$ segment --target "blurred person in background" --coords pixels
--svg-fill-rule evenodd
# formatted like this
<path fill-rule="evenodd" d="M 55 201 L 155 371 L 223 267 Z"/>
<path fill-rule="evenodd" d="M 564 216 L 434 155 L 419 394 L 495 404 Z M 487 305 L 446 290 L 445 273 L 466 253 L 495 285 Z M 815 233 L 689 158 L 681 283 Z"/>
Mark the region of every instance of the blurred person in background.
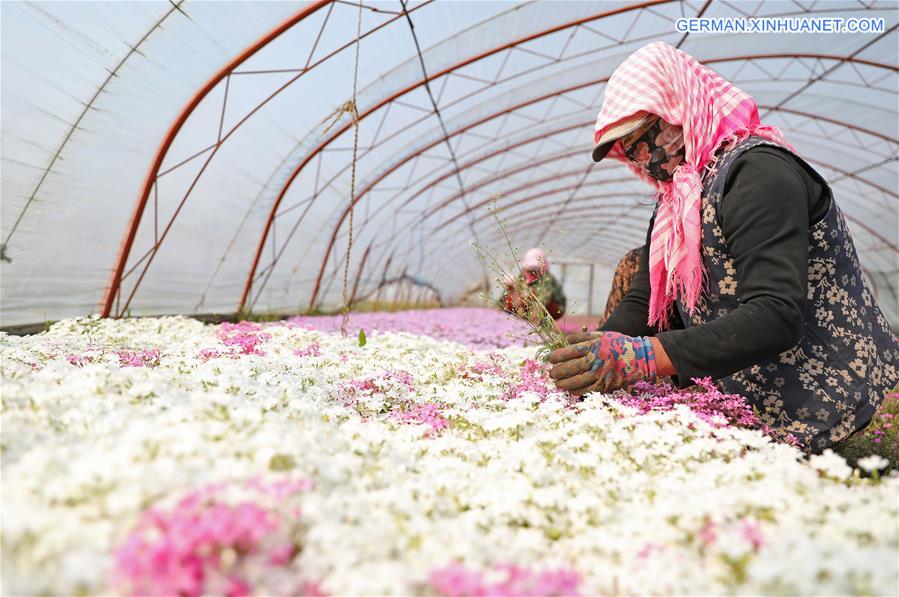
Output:
<path fill-rule="evenodd" d="M 550 353 L 551 376 L 559 388 L 579 396 L 592 391 L 609 392 L 670 376 L 678 387 L 688 387 L 694 378 L 712 377 L 723 391 L 743 395 L 765 424 L 784 435 L 791 434 L 809 451 L 822 451 L 868 425 L 883 397 L 898 382 L 899 345 L 862 275 L 850 231 L 826 181 L 788 143 L 779 129 L 761 124 L 754 99 L 682 51 L 659 41 L 637 50 L 618 67 L 609 80 L 594 132 L 594 162 L 608 157 L 621 162 L 655 190 L 655 206 L 637 262 L 624 265 L 621 278 L 630 287 L 597 332 L 568 335 L 570 346 Z"/>
<path fill-rule="evenodd" d="M 531 304 L 527 295 L 531 294 L 538 302 L 542 304 L 554 319 L 559 319 L 564 315 L 566 307 L 566 298 L 558 281 L 549 271 L 550 263 L 544 252 L 538 248 L 532 248 L 526 252 L 520 264 L 521 274 L 517 277 L 507 277 L 504 281 L 504 292 L 500 301 L 504 310 L 521 318 L 531 318 L 539 315 Z"/>

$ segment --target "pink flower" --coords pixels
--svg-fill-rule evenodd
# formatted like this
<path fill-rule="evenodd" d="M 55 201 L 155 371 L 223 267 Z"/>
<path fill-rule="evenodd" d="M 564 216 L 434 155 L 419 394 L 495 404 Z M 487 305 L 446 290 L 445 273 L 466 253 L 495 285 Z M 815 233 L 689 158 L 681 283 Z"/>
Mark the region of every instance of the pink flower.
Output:
<path fill-rule="evenodd" d="M 328 594 L 321 588 L 317 582 L 303 581 L 300 586 L 298 593 L 305 597 L 328 597 Z"/>
<path fill-rule="evenodd" d="M 135 351 L 119 351 L 117 354 L 119 361 L 121 367 L 155 367 L 159 365 L 160 353 L 156 348 L 151 350 Z"/>
<path fill-rule="evenodd" d="M 499 365 L 507 360 L 503 355 L 494 353 L 487 355 L 491 362 L 477 361 L 471 364 L 462 365 L 459 369 L 459 377 L 475 381 L 483 381 L 487 376 L 504 377 L 503 368 Z"/>
<path fill-rule="evenodd" d="M 556 391 L 548 375 L 549 365 L 529 359 L 526 360 L 518 373 L 519 381 L 510 387 L 504 394 L 502 398 L 508 400 L 521 397 L 526 392 L 533 392 L 539 395 L 542 401 L 551 393 Z"/>
<path fill-rule="evenodd" d="M 266 354 L 258 347 L 271 339 L 271 335 L 266 333 L 261 332 L 262 326 L 256 323 L 244 321 L 236 324 L 222 323 L 219 330 L 219 337 L 223 344 L 230 347 L 232 355 L 254 355 L 263 356 Z"/>
<path fill-rule="evenodd" d="M 757 551 L 763 545 L 764 541 L 760 526 L 757 522 L 749 519 L 745 519 L 741 521 L 740 528 L 741 536 L 752 544 L 754 550 Z"/>
<path fill-rule="evenodd" d="M 75 366 L 82 367 L 87 364 L 93 362 L 93 357 L 89 355 L 83 355 L 69 354 L 66 358 L 69 363 Z"/>
<path fill-rule="evenodd" d="M 226 334 L 239 332 L 244 333 L 252 333 L 261 331 L 262 325 L 256 322 L 243 321 L 236 323 L 223 322 L 219 325 L 221 332 Z"/>
<path fill-rule="evenodd" d="M 222 354 L 217 350 L 211 348 L 207 348 L 201 350 L 198 354 L 199 358 L 205 361 L 222 356 Z"/>
<path fill-rule="evenodd" d="M 315 357 L 321 356 L 321 348 L 320 344 L 316 342 L 311 344 L 304 348 L 295 350 L 293 355 L 304 357 L 312 356 Z"/>
<path fill-rule="evenodd" d="M 290 562 L 296 554 L 296 546 L 290 543 L 285 543 L 284 545 L 275 548 L 271 551 L 268 562 L 273 566 L 283 566 Z"/>
<path fill-rule="evenodd" d="M 450 426 L 449 420 L 444 417 L 440 411 L 440 404 L 429 402 L 424 403 L 404 402 L 393 407 L 391 411 L 391 417 L 401 422 L 425 424 L 432 428 L 428 433 L 429 436 L 436 434 Z"/>
<path fill-rule="evenodd" d="M 225 594 L 228 597 L 245 597 L 251 595 L 251 588 L 246 582 L 239 578 L 235 577 L 230 579 Z"/>
<path fill-rule="evenodd" d="M 445 568 L 433 570 L 429 576 L 429 584 L 437 593 L 448 597 L 481 595 L 487 593 L 484 583 L 482 572 L 469 570 L 460 564 L 451 564 Z"/>
<path fill-rule="evenodd" d="M 672 410 L 678 405 L 685 405 L 705 421 L 716 427 L 726 426 L 755 427 L 760 423 L 743 396 L 735 394 L 722 394 L 710 378 L 692 379 L 700 387 L 701 391 L 685 390 L 677 391 L 669 386 L 661 384 L 655 385 L 640 382 L 635 386 L 635 395 L 616 394 L 615 398 L 621 403 L 637 409 L 640 414 L 645 414 L 651 411 L 665 411 Z"/>
<path fill-rule="evenodd" d="M 430 588 L 439 594 L 449 597 L 484 595 L 547 596 L 576 595 L 580 579 L 578 573 L 568 569 L 546 570 L 537 571 L 508 564 L 495 566 L 494 570 L 500 574 L 500 578 L 493 582 L 488 582 L 481 571 L 467 569 L 461 563 L 454 563 L 442 568 L 433 570 L 429 576 Z"/>
<path fill-rule="evenodd" d="M 406 372 L 398 370 L 387 370 L 375 377 L 352 380 L 338 384 L 336 388 L 336 392 L 338 399 L 348 406 L 354 405 L 362 395 L 369 396 L 376 394 L 407 394 L 414 391 L 414 381 L 412 375 Z"/>
<path fill-rule="evenodd" d="M 290 539 L 290 517 L 273 506 L 247 501 L 234 504 L 221 502 L 217 496 L 226 488 L 226 484 L 212 484 L 187 494 L 170 509 L 150 508 L 141 515 L 134 530 L 116 550 L 112 578 L 113 585 L 135 595 L 168 595 L 197 596 L 224 589 L 224 594 L 235 597 L 252 594 L 254 589 L 244 575 L 247 569 L 255 566 L 278 568 L 290 565 L 297 551 Z M 279 503 L 310 486 L 303 480 L 289 479 L 282 482 L 280 488 L 251 481 L 246 484 L 247 489 L 255 490 L 260 498 L 280 494 Z M 291 487 L 291 494 L 281 493 L 287 487 Z"/>
<path fill-rule="evenodd" d="M 413 375 L 399 370 L 387 370 L 374 377 L 351 380 L 338 384 L 336 388 L 336 396 L 345 406 L 354 407 L 360 404 L 361 399 L 380 394 L 388 397 L 389 417 L 402 423 L 429 425 L 428 437 L 434 435 L 450 426 L 449 420 L 440 412 L 441 405 L 434 402 L 416 402 L 407 396 L 415 391 Z"/>
<path fill-rule="evenodd" d="M 707 546 L 713 544 L 717 540 L 717 536 L 715 532 L 715 524 L 711 521 L 707 521 L 701 530 L 697 534 L 697 536 L 703 545 Z"/>
<path fill-rule="evenodd" d="M 653 551 L 660 551 L 664 548 L 651 542 L 647 542 L 637 553 L 637 559 L 646 559 L 651 555 Z"/>

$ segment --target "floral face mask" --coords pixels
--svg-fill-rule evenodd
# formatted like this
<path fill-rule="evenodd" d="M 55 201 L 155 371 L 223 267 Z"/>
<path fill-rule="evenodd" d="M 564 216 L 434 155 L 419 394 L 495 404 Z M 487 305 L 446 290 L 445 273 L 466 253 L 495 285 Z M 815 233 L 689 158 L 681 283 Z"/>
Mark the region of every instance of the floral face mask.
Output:
<path fill-rule="evenodd" d="M 634 139 L 621 139 L 624 152 L 628 158 L 649 175 L 661 181 L 671 181 L 675 168 L 685 159 L 685 148 L 682 127 L 669 124 L 661 118 L 657 118 L 652 124 Z"/>

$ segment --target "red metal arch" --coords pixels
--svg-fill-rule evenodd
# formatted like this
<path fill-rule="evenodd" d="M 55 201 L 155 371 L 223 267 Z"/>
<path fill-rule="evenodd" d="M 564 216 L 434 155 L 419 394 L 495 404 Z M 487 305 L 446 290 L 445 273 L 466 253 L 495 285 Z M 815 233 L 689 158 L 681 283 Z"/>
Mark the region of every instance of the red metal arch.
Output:
<path fill-rule="evenodd" d="M 793 114 L 830 123 L 851 130 L 878 137 L 888 142 L 899 143 L 899 141 L 884 134 L 839 120 L 822 116 L 818 117 L 807 112 L 785 108 L 772 108 L 761 104 L 759 108 L 785 113 Z M 508 147 L 503 147 L 461 165 L 458 170 L 454 168 L 433 180 L 412 194 L 412 198 L 405 201 L 398 209 L 405 207 L 416 197 L 424 193 L 437 184 L 459 172 L 498 155 L 508 150 Z M 519 142 L 518 145 L 523 145 L 575 129 L 583 128 L 592 124 L 592 120 L 550 131 L 544 132 L 536 136 L 527 138 Z M 388 206 L 385 204 L 380 206 L 363 222 L 363 226 Z M 450 221 L 454 221 L 471 211 L 467 210 L 453 217 Z M 489 200 L 485 200 L 473 206 L 473 209 L 477 209 L 485 205 Z M 435 231 L 445 226 L 449 222 L 444 222 Z M 417 152 L 412 157 L 421 153 Z M 578 153 L 574 152 L 567 155 Z"/>
<path fill-rule="evenodd" d="M 143 214 L 146 210 L 150 195 L 155 194 L 155 180 L 164 174 L 159 172 L 162 162 L 175 138 L 198 105 L 222 80 L 234 75 L 256 74 L 275 71 L 236 71 L 238 66 L 290 28 L 327 5 L 334 5 L 341 0 L 314 0 L 256 42 L 217 72 L 195 95 L 184 108 L 170 128 L 158 150 L 139 197 L 126 232 L 101 305 L 101 313 L 107 317 L 112 310 L 113 303 L 120 298 L 122 281 L 144 262 L 143 269 L 122 310 L 127 309 L 157 251 L 197 182 L 221 145 L 241 126 L 266 103 L 305 74 L 322 64 L 353 44 L 352 40 L 313 63 L 311 53 L 305 67 L 276 72 L 296 72 L 297 74 L 251 110 L 225 135 L 220 127 L 218 141 L 169 169 L 168 172 L 208 152 L 207 160 L 182 198 L 168 224 L 156 240 L 153 247 L 124 273 Z M 360 38 L 365 38 L 384 27 L 405 18 L 403 14 L 386 11 L 393 16 L 362 34 Z M 430 4 L 433 0 L 425 0 L 409 9 L 410 13 Z M 331 10 L 325 17 L 319 37 L 327 24 Z M 364 9 L 376 12 L 385 12 L 363 4 Z M 228 90 L 226 82 L 225 97 Z M 313 51 L 317 45 L 317 39 Z"/>
<path fill-rule="evenodd" d="M 123 272 L 137 233 L 140 222 L 148 201 L 153 183 L 165 156 L 179 131 L 202 100 L 234 69 L 288 29 L 334 0 L 315 0 L 249 47 L 211 77 L 209 81 L 191 99 L 171 126 L 160 147 L 143 186 L 143 190 L 138 200 L 117 258 L 112 277 L 105 294 L 101 311 L 102 317 L 109 317 L 115 297 L 119 289 Z"/>
<path fill-rule="evenodd" d="M 507 196 L 515 194 L 532 186 L 542 184 L 552 180 L 569 177 L 582 173 L 583 168 L 577 168 L 543 178 L 508 190 L 505 194 Z M 527 202 L 554 193 L 581 186 L 592 186 L 598 183 L 603 184 L 610 182 L 621 182 L 636 181 L 631 177 L 594 182 L 555 189 L 529 198 L 521 199 L 506 205 L 507 208 Z M 489 203 L 489 198 L 467 207 L 464 211 L 454 215 L 448 220 L 444 221 L 435 228 L 434 232 L 463 217 L 467 214 L 483 207 Z M 872 186 L 889 194 L 895 194 L 863 178 L 856 176 L 852 173 L 834 167 L 828 164 L 812 159 L 807 160 L 813 163 L 837 171 L 849 178 L 854 178 L 865 184 Z M 485 184 L 499 180 L 506 176 L 514 173 L 519 169 L 511 169 L 500 174 L 489 178 Z M 556 154 L 545 160 L 539 161 L 535 164 L 543 164 L 572 155 L 571 154 Z M 453 195 L 453 201 L 458 201 L 461 195 Z M 582 153 L 578 150 L 574 152 L 574 155 Z M 535 163 L 529 163 L 527 167 L 532 167 Z M 448 203 L 439 208 L 448 207 Z M 876 235 L 886 242 L 882 236 Z M 482 220 L 484 216 L 474 221 Z M 616 196 L 622 194 L 616 192 Z M 395 237 L 389 241 L 394 241 Z"/>
<path fill-rule="evenodd" d="M 899 248 L 894 243 L 887 239 L 863 221 L 854 217 L 849 214 L 845 214 L 847 219 L 865 230 L 894 251 L 899 252 Z M 571 185 L 571 186 L 554 189 L 517 200 L 513 203 L 506 206 L 520 205 L 540 198 L 545 196 L 572 189 L 579 185 Z M 517 217 L 529 211 L 534 211 L 542 209 L 552 209 L 554 206 L 543 205 L 531 210 L 520 211 L 509 215 L 508 217 L 513 220 Z M 581 170 L 574 170 L 558 176 L 559 178 L 576 174 Z M 830 165 L 812 160 L 809 161 L 831 169 Z M 489 217 L 485 214 L 476 219 L 475 223 Z M 478 208 L 478 205 L 474 205 L 467 208 L 472 211 Z M 480 203 L 481 208 L 490 200 L 488 199 Z M 614 181 L 596 181 L 600 184 Z M 461 217 L 461 214 L 455 214 L 454 219 Z M 567 211 L 565 215 L 569 217 L 570 213 Z M 547 180 L 553 179 L 557 177 L 550 177 Z M 622 193 L 615 193 L 616 197 Z M 523 189 L 517 189 L 513 192 L 516 192 Z M 429 256 L 430 258 L 433 254 L 433 250 Z"/>
<path fill-rule="evenodd" d="M 80 128 L 81 122 L 88 113 L 92 110 L 99 97 L 104 94 L 108 85 L 119 76 L 119 72 L 133 55 L 141 54 L 140 48 L 156 30 L 161 28 L 164 22 L 174 13 L 178 12 L 186 15 L 180 7 L 184 0 L 178 0 L 178 3 L 171 2 L 170 8 L 134 43 L 128 45 L 129 50 L 113 68 L 108 70 L 108 75 L 96 89 L 88 101 L 83 104 L 83 109 L 74 120 L 50 159 L 46 166 L 42 168 L 42 174 L 29 195 L 26 202 L 9 231 L 6 237 L 0 245 L 0 256 L 7 249 L 10 241 L 29 208 L 35 200 L 43 184 L 59 159 L 66 146 L 76 131 Z"/>
<path fill-rule="evenodd" d="M 854 224 L 862 228 L 871 235 L 876 238 L 894 251 L 899 252 L 899 247 L 894 243 L 883 236 L 863 221 L 847 213 L 845 217 Z M 520 205 L 541 198 L 541 197 L 576 187 L 578 185 L 570 185 L 572 186 L 555 189 L 516 201 L 514 205 Z M 543 209 L 552 209 L 558 206 L 553 206 L 544 204 L 531 210 L 526 210 L 515 212 L 507 217 L 513 221 L 517 217 L 529 211 L 535 211 Z M 489 217 L 488 215 L 482 215 L 476 219 L 476 223 Z M 571 211 L 567 209 L 565 216 L 567 217 L 571 215 Z M 568 228 L 563 222 L 559 223 L 564 227 Z M 622 195 L 621 193 L 615 193 L 616 197 Z M 475 210 L 474 205 L 470 209 Z M 545 218 L 543 222 L 545 225 Z"/>
<path fill-rule="evenodd" d="M 429 75 L 423 79 L 383 99 L 359 114 L 359 120 L 364 119 L 382 107 L 433 80 L 504 50 L 578 25 L 614 15 L 670 2 L 674 0 L 649 0 L 635 5 L 614 9 L 555 26 L 496 47 L 480 54 L 468 58 L 456 64 Z M 246 304 L 255 274 L 278 207 L 295 179 L 307 164 L 327 146 L 350 128 L 353 124 L 347 123 L 338 128 L 329 138 L 323 141 L 301 161 L 288 178 L 273 204 L 259 243 L 240 302 L 241 308 Z M 320 275 L 313 294 L 317 294 L 321 281 Z M 332 239 L 327 250 L 329 258 L 333 243 Z M 348 209 L 341 218 L 339 228 L 348 213 Z"/>
<path fill-rule="evenodd" d="M 111 282 L 105 294 L 102 311 L 104 315 L 109 315 L 113 302 L 120 292 L 124 268 L 127 263 L 139 225 L 153 187 L 153 173 L 157 172 L 172 141 L 191 113 L 205 96 L 230 72 L 247 58 L 305 17 L 326 5 L 331 4 L 332 0 L 320 0 L 310 4 L 251 47 L 217 74 L 188 104 L 173 125 L 159 150 L 151 172 L 144 184 L 144 189 L 130 221 L 129 226 L 118 255 Z M 578 23 L 573 23 L 554 28 L 519 40 L 470 59 L 454 68 L 458 68 L 506 48 L 557 31 L 573 26 Z M 634 10 L 657 4 L 661 4 L 672 0 L 659 0 L 608 12 L 577 21 L 582 23 L 613 14 Z M 260 241 L 260 248 L 264 245 L 271 223 L 271 217 Z M 439 77 L 453 69 L 429 76 L 429 80 Z M 248 277 L 248 284 L 252 283 L 253 273 Z M 784 55 L 783 57 L 803 57 L 800 55 Z M 853 61 L 864 63 L 869 63 L 861 59 Z M 253 269 L 258 265 L 258 254 Z M 334 137 L 338 136 L 344 131 L 338 131 Z M 138 281 L 132 294 L 137 291 Z M 289 182 L 283 191 L 289 187 Z"/>
<path fill-rule="evenodd" d="M 867 129 L 839 120 L 826 117 L 819 117 L 818 119 L 844 128 L 878 137 L 888 142 L 899 143 L 898 141 L 878 132 Z M 587 127 L 592 121 L 566 126 L 558 130 L 542 132 L 541 134 L 519 141 L 518 145 L 523 145 L 570 130 Z M 470 212 L 484 207 L 491 199 L 486 199 L 471 206 L 463 212 L 455 215 L 437 226 L 433 231 L 435 233 Z M 503 147 L 468 162 L 460 166 L 460 171 L 507 151 L 509 147 Z M 454 174 L 457 170 L 453 169 L 411 194 L 417 197 L 436 184 Z M 787 108 L 779 108 L 778 112 L 788 113 L 810 118 L 816 118 L 812 114 Z M 578 150 L 567 154 L 558 154 L 548 160 L 542 160 L 536 163 L 540 164 L 569 155 L 580 153 Z M 386 207 L 385 205 L 375 210 L 362 225 L 366 224 Z M 506 209 L 527 201 L 525 200 L 518 200 L 505 205 Z M 552 192 L 557 192 L 574 189 L 577 185 L 559 188 Z M 632 181 L 631 177 L 626 179 L 615 179 L 623 182 Z M 506 193 L 507 196 L 521 189 L 516 189 Z M 409 204 L 410 200 L 407 200 L 399 209 Z M 545 196 L 550 193 L 541 193 L 539 197 Z M 595 183 L 588 183 L 582 186 L 591 186 Z M 763 105 L 759 107 L 764 109 L 767 107 Z M 395 237 L 387 241 L 392 242 Z M 572 173 L 580 173 L 579 170 Z"/>
<path fill-rule="evenodd" d="M 455 131 L 448 136 L 452 137 L 463 133 L 468 130 L 522 108 L 547 99 L 586 87 L 606 82 L 608 77 L 586 82 L 535 98 L 488 116 Z M 811 58 L 856 62 L 878 67 L 897 70 L 897 68 L 871 61 L 851 58 L 847 59 L 831 55 L 817 54 L 798 54 L 794 55 L 778 54 L 765 54 L 754 56 L 743 56 L 708 60 L 707 63 L 726 62 L 747 59 L 751 60 L 760 59 Z M 441 138 L 432 143 L 420 148 L 395 164 L 379 176 L 357 195 L 358 200 L 390 174 L 409 161 L 445 141 Z M 826 117 L 816 117 L 807 113 L 796 110 L 778 108 L 777 111 L 806 116 L 846 127 L 846 128 L 873 135 L 889 141 L 897 141 L 888 136 L 868 129 Z M 415 195 L 421 194 L 448 177 L 454 175 L 456 171 L 452 170 L 419 190 Z M 574 127 L 567 127 L 554 132 L 550 132 L 545 136 L 559 133 Z M 506 150 L 503 149 L 481 158 L 486 159 Z M 401 208 L 407 206 L 415 197 L 401 204 Z M 763 109 L 775 110 L 767 106 L 759 106 Z M 477 163 L 483 160 L 479 160 L 471 163 Z"/>
<path fill-rule="evenodd" d="M 897 67 L 878 63 L 873 61 L 855 58 L 820 54 L 761 54 L 763 55 L 740 56 L 720 58 L 703 61 L 707 63 L 727 62 L 740 60 L 798 58 L 812 58 L 851 62 L 855 62 L 896 71 Z M 454 132 L 449 136 L 454 136 L 482 123 L 525 106 L 568 92 L 607 81 L 607 77 L 574 86 L 532 99 L 480 120 Z M 399 162 L 383 173 L 358 194 L 354 203 L 358 202 L 371 188 L 414 156 L 412 155 Z M 255 268 L 258 264 L 258 258 L 262 252 L 267 234 L 268 226 L 263 233 L 263 237 L 257 250 L 257 258 L 248 278 L 242 303 L 246 300 L 252 283 L 252 279 L 255 275 Z M 342 215 L 334 231 L 323 261 L 327 261 L 338 231 L 349 212 L 349 206 Z M 313 306 L 321 283 L 321 278 L 324 274 L 324 265 L 322 265 L 318 279 L 309 304 Z M 307 162 L 331 140 L 327 140 L 304 161 L 295 172 L 296 175 Z M 296 177 L 292 176 L 287 182 L 278 198 L 282 198 Z M 428 146 L 420 148 L 419 152 L 425 151 L 445 141 L 443 139 L 439 139 Z M 273 206 L 273 215 L 277 207 Z M 378 105 L 379 107 L 387 101 Z M 859 130 L 865 130 L 858 127 Z"/>
<path fill-rule="evenodd" d="M 623 235 L 631 243 L 642 245 L 644 240 L 645 230 L 649 218 L 646 214 L 634 213 L 637 206 L 628 206 L 633 209 L 613 214 L 603 213 L 598 209 L 589 206 L 569 210 L 572 216 L 577 217 L 576 221 L 562 227 L 568 232 L 583 229 L 588 222 L 600 222 L 607 226 L 601 229 L 603 235 Z M 546 226 L 546 214 L 539 212 L 511 221 L 508 226 L 508 232 L 513 234 L 528 230 L 535 226 Z M 591 225 L 588 229 L 595 235 L 599 231 Z M 617 225 L 624 222 L 632 223 L 634 225 L 626 227 Z M 630 234 L 631 230 L 638 232 L 636 235 Z"/>
<path fill-rule="evenodd" d="M 611 251 L 605 250 L 608 255 L 614 259 L 620 258 L 623 254 L 636 246 L 640 246 L 644 243 L 645 229 L 641 230 L 636 234 L 631 234 L 620 228 L 611 228 L 603 232 L 603 238 L 614 240 L 617 244 L 606 242 L 606 247 L 612 249 Z M 566 227 L 566 234 L 581 232 L 585 235 L 596 233 L 596 227 L 590 225 L 608 221 L 602 214 L 588 212 L 581 215 L 577 224 Z M 545 226 L 545 219 L 537 217 L 523 220 L 508 230 L 513 233 L 521 233 L 536 228 Z M 628 214 L 624 219 L 645 225 L 649 219 Z M 635 226 L 634 230 L 638 230 Z"/>
<path fill-rule="evenodd" d="M 593 85 L 599 84 L 607 81 L 607 77 L 567 88 L 529 100 L 483 118 L 451 133 L 450 137 L 463 133 L 470 129 L 519 109 L 555 96 Z M 408 155 L 384 172 L 357 194 L 357 202 L 375 186 L 385 178 L 406 163 L 444 141 L 440 139 Z M 897 142 L 896 139 L 875 131 L 830 118 L 820 117 L 817 119 L 845 127 L 849 129 L 870 134 L 888 141 Z M 406 207 L 414 198 L 457 172 L 455 169 L 436 179 L 415 193 L 399 207 Z M 791 57 L 780 54 L 770 54 L 748 57 L 724 58 L 707 61 L 707 63 L 732 61 L 740 59 L 766 59 Z M 506 150 L 504 148 L 464 165 L 460 170 L 490 158 Z M 777 111 L 817 118 L 807 113 L 795 110 L 777 108 Z M 832 56 L 803 54 L 796 57 L 811 58 L 813 57 L 838 60 Z M 560 133 L 575 127 L 566 127 L 557 131 L 547 133 L 538 138 Z M 867 61 L 863 61 L 867 64 L 896 69 L 887 65 L 881 65 Z M 456 200 L 461 194 L 446 199 L 446 203 Z M 431 209 L 433 213 L 440 209 L 442 205 Z M 774 109 L 767 106 L 759 106 L 764 109 Z M 592 120 L 585 123 L 584 126 L 591 124 Z"/>
<path fill-rule="evenodd" d="M 881 133 L 860 127 L 835 119 L 822 117 L 818 119 L 852 130 L 872 135 L 883 139 L 887 141 L 899 144 L 899 140 L 890 137 Z M 487 199 L 472 205 L 464 211 L 441 223 L 435 228 L 435 232 L 460 218 L 468 212 L 483 208 L 489 203 L 490 199 Z M 539 139 L 576 128 L 583 128 L 590 125 L 593 121 L 592 120 L 572 126 L 565 127 L 557 131 L 553 131 L 543 134 L 535 139 Z M 491 158 L 500 153 L 509 149 L 505 147 L 481 157 L 462 166 L 460 169 L 464 169 L 480 162 Z M 813 118 L 815 116 L 799 111 L 780 108 L 777 112 L 785 112 Z M 582 150 L 577 150 L 571 154 L 565 154 L 552 158 L 553 160 L 568 156 L 582 153 Z M 896 196 L 896 194 L 875 184 L 871 183 L 871 185 L 887 193 Z M 431 187 L 435 183 L 430 183 L 413 195 L 418 195 Z M 452 175 L 456 171 L 455 170 L 438 178 L 436 183 Z M 492 182 L 502 177 L 495 177 L 488 182 Z M 862 178 L 862 182 L 866 184 L 871 182 Z M 508 205 L 510 207 L 519 203 L 519 201 Z M 537 164 L 542 164 L 549 160 L 537 162 Z M 632 179 L 619 179 L 624 182 Z M 403 206 L 407 205 L 411 200 L 408 200 Z M 569 175 L 578 172 L 573 170 Z M 852 173 L 840 172 L 847 175 Z M 765 106 L 760 106 L 760 108 L 768 108 Z M 824 166 L 830 168 L 829 164 Z M 525 143 L 531 142 L 526 140 Z"/>
<path fill-rule="evenodd" d="M 899 194 L 859 176 L 852 172 L 844 170 L 827 163 L 810 158 L 803 158 L 810 163 L 833 170 L 847 178 L 851 178 L 893 197 L 899 199 Z M 573 176 L 582 172 L 583 167 L 570 170 L 530 182 L 511 189 L 505 194 L 510 195 L 533 186 L 552 180 Z M 471 205 L 464 210 L 438 225 L 435 231 L 441 229 L 466 214 L 484 207 L 490 202 L 489 198 Z M 495 182 L 517 172 L 518 168 L 510 171 L 506 171 L 489 179 L 477 186 L 481 186 Z M 451 200 L 439 206 L 427 215 L 434 215 L 437 211 L 447 208 L 451 202 L 458 201 L 461 195 L 456 194 Z M 555 155 L 549 159 L 536 162 L 536 164 L 544 164 L 569 157 L 570 154 Z M 603 181 L 601 182 L 629 182 L 637 179 L 629 178 L 623 178 Z M 510 205 L 516 205 L 525 201 L 518 201 Z M 577 150 L 574 154 L 581 154 L 583 151 Z M 545 196 L 545 193 L 538 196 Z"/>
<path fill-rule="evenodd" d="M 772 111 L 791 113 L 802 115 L 819 120 L 841 125 L 845 127 L 870 134 L 888 141 L 893 139 L 886 135 L 834 119 L 823 116 L 817 116 L 809 113 L 791 109 L 774 107 L 759 104 L 759 108 Z M 769 58 L 773 57 L 778 58 L 810 58 L 818 56 L 810 54 L 797 54 L 795 55 L 774 55 L 753 57 L 752 59 L 761 58 Z M 430 187 L 455 174 L 457 170 L 452 170 L 440 177 L 431 184 L 419 190 L 417 194 L 427 191 Z M 873 66 L 887 68 L 892 68 L 887 65 L 880 64 L 865 60 L 856 60 L 851 57 L 847 58 L 841 58 L 840 61 L 845 61 L 856 62 Z M 430 145 L 408 157 L 415 158 L 435 145 Z M 483 90 L 478 90 L 462 97 L 466 98 L 481 92 Z M 491 157 L 506 150 L 502 149 L 486 157 Z M 408 205 L 412 199 L 405 202 L 401 207 Z M 563 90 L 554 94 L 564 93 L 571 90 Z M 436 142 L 438 144 L 444 141 L 443 137 Z M 836 57 L 826 56 L 826 58 L 838 59 Z M 276 217 L 282 216 L 284 212 L 281 214 L 276 214 Z M 733 59 L 727 59 L 721 61 L 728 61 Z M 475 123 L 476 126 L 481 123 Z"/>
<path fill-rule="evenodd" d="M 609 263 L 613 263 L 630 249 L 641 244 L 645 237 L 645 230 L 639 227 L 634 227 L 636 234 L 630 234 L 620 228 L 620 227 L 605 229 L 602 234 L 602 241 L 594 239 L 587 249 L 587 253 L 606 253 L 609 257 Z M 597 222 L 608 224 L 607 214 L 593 213 L 579 215 L 576 223 L 565 227 L 567 233 L 581 231 L 585 234 L 595 237 L 597 229 L 590 223 Z M 519 232 L 532 228 L 545 225 L 545 219 L 539 216 L 526 219 L 514 225 L 514 230 Z M 874 232 L 866 224 L 847 215 L 847 219 L 870 232 Z M 644 228 L 647 221 L 645 217 L 628 215 L 623 216 L 638 221 Z M 600 244 L 596 251 L 591 252 L 589 248 L 594 244 Z M 543 206 L 544 210 L 550 206 Z M 869 279 L 874 279 L 869 275 Z"/>
<path fill-rule="evenodd" d="M 884 140 L 888 142 L 899 143 L 897 139 L 882 133 L 839 120 L 822 116 L 816 116 L 807 112 L 785 108 L 774 108 L 764 105 L 759 105 L 759 109 L 768 109 L 776 112 L 793 114 L 833 124 L 851 130 L 864 133 Z M 509 147 L 502 147 L 461 165 L 458 169 L 453 168 L 433 180 L 413 193 L 398 209 L 408 206 L 416 197 L 421 195 L 443 181 L 468 168 L 508 151 Z M 593 123 L 593 119 L 572 125 L 568 125 L 562 128 L 544 132 L 536 136 L 521 140 L 517 145 L 524 145 L 573 130 L 586 128 Z M 378 215 L 388 205 L 384 204 L 373 211 L 363 225 Z M 411 154 L 410 159 L 422 154 L 428 147 Z M 452 222 L 471 211 L 467 210 L 461 214 L 453 217 Z M 488 200 L 479 203 L 473 207 L 477 209 L 486 204 Z M 445 226 L 448 222 L 443 222 L 435 231 Z M 567 155 L 572 155 L 583 152 L 578 150 Z"/>

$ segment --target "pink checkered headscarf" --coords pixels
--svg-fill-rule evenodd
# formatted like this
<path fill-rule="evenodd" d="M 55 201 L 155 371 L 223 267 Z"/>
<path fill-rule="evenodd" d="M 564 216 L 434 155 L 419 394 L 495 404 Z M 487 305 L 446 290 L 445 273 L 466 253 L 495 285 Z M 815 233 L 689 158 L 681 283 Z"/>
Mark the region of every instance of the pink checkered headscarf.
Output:
<path fill-rule="evenodd" d="M 750 135 L 761 136 L 792 149 L 778 128 L 760 124 L 757 105 L 750 96 L 687 54 L 663 42 L 653 42 L 634 52 L 614 71 L 606 86 L 603 104 L 595 126 L 594 146 L 608 127 L 642 112 L 654 114 L 671 124 L 682 127 L 685 141 L 685 160 L 676 168 L 671 181 L 662 182 L 647 175 L 627 158 L 617 142 L 607 155 L 624 163 L 641 178 L 656 189 L 657 212 L 650 238 L 649 262 L 651 291 L 648 323 L 664 329 L 668 326 L 668 312 L 679 292 L 691 312 L 696 307 L 701 295 L 704 275 L 701 256 L 701 171 L 713 165 L 713 156 L 723 144 L 739 142 Z"/>

